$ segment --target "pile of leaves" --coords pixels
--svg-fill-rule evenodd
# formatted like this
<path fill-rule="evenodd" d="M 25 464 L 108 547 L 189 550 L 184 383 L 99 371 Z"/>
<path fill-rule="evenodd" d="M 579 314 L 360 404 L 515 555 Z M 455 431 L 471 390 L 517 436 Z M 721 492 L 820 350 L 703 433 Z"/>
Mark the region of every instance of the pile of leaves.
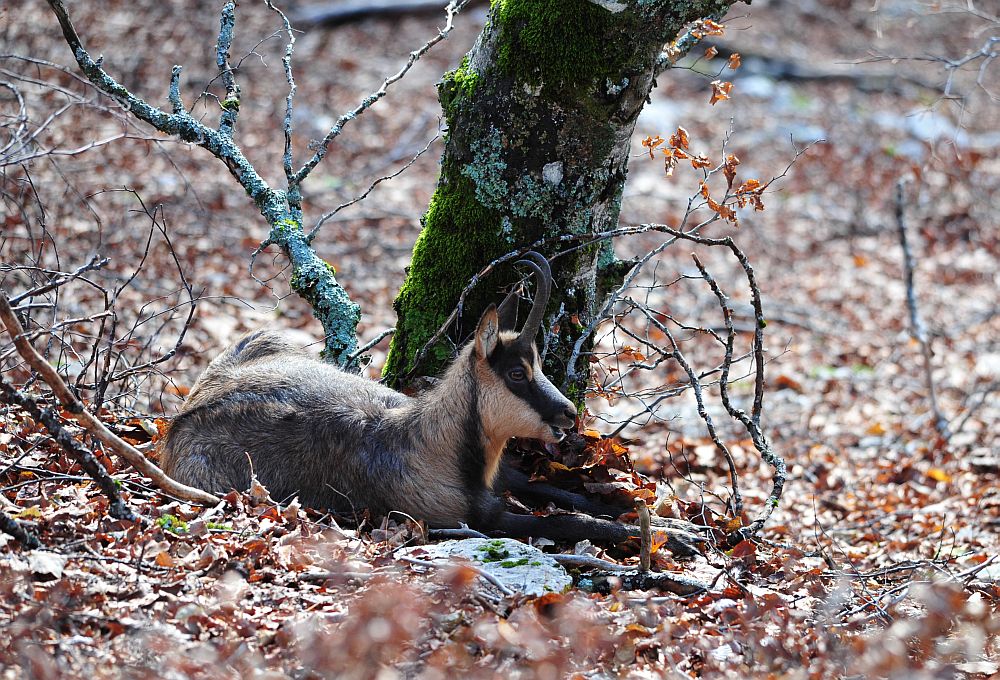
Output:
<path fill-rule="evenodd" d="M 910 513 L 905 524 L 898 523 L 899 498 L 880 498 L 879 522 L 859 522 L 875 508 L 873 497 L 843 509 L 839 538 L 850 545 L 850 571 L 836 567 L 825 553 L 771 543 L 743 543 L 728 551 L 715 547 L 693 560 L 679 561 L 657 551 L 657 567 L 712 580 L 710 590 L 692 597 L 621 591 L 603 595 L 576 590 L 536 598 L 500 597 L 475 571 L 460 564 L 427 570 L 395 558 L 396 549 L 426 541 L 426 528 L 409 523 L 347 529 L 334 519 L 292 503 L 277 506 L 259 484 L 245 494 L 230 493 L 216 508 L 199 508 L 163 497 L 109 457 L 101 458 L 144 523 L 123 522 L 108 517 L 106 500 L 35 422 L 15 409 L 6 410 L 0 452 L 6 461 L 0 483 L 19 520 L 39 532 L 44 548 L 26 552 L 5 534 L 0 572 L 0 611 L 8 634 L 0 642 L 0 658 L 32 677 L 142 675 L 193 677 L 372 677 L 389 667 L 404 675 L 490 677 L 500 672 L 522 677 L 562 677 L 576 673 L 657 677 L 664 667 L 695 675 L 791 674 L 796 676 L 891 675 L 906 671 L 991 673 L 989 638 L 1000 633 L 995 607 L 1000 588 L 975 581 L 993 563 L 979 555 L 958 560 L 954 544 L 938 543 L 935 558 L 924 558 L 930 513 Z M 554 462 L 532 453 L 537 476 L 565 486 L 642 497 L 654 494 L 655 484 L 632 469 L 622 443 L 587 435 L 582 449 Z M 609 555 L 585 543 L 559 547 L 635 565 L 636 557 L 618 551 Z M 143 428 L 107 413 L 105 418 L 140 444 Z M 696 519 L 697 506 L 672 498 L 669 511 Z M 998 519 L 998 506 L 978 508 Z M 931 487 L 924 502 L 941 502 Z M 768 535 L 796 533 L 786 525 Z M 694 460 L 684 474 L 697 474 Z"/>

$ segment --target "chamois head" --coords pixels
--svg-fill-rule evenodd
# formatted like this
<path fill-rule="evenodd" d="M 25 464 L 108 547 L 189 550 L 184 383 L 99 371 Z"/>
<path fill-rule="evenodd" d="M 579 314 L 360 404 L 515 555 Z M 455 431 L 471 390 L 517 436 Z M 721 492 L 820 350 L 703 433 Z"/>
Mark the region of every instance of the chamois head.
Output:
<path fill-rule="evenodd" d="M 518 261 L 533 270 L 537 284 L 535 299 L 527 320 L 519 333 L 513 331 L 518 297 L 516 288 L 498 307 L 491 304 L 480 319 L 475 334 L 473 353 L 480 387 L 479 392 L 480 410 L 485 432 L 502 439 L 513 437 L 533 438 L 552 443 L 560 441 L 565 435 L 564 430 L 574 427 L 577 411 L 573 403 L 560 393 L 542 372 L 541 361 L 533 340 L 540 327 L 551 289 L 552 277 L 547 260 L 538 253 L 528 252 L 526 260 Z"/>

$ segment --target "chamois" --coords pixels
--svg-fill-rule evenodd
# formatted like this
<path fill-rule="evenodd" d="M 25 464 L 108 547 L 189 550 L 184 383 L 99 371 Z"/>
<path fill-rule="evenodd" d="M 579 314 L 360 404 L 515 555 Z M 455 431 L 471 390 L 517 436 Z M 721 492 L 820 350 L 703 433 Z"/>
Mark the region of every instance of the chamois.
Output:
<path fill-rule="evenodd" d="M 473 339 L 462 349 L 437 386 L 413 398 L 309 356 L 275 331 L 257 331 L 245 335 L 209 364 L 161 442 L 161 461 L 165 472 L 179 481 L 214 492 L 248 488 L 253 473 L 278 500 L 297 496 L 307 506 L 355 511 L 365 508 L 380 516 L 396 510 L 436 527 L 454 527 L 462 523 L 494 535 L 545 537 L 562 541 L 593 540 L 621 543 L 637 530 L 619 523 L 580 514 L 563 514 L 540 517 L 511 514 L 494 492 L 504 448 L 512 437 L 532 438 L 555 444 L 575 423 L 577 408 L 544 376 L 534 338 L 541 324 L 553 280 L 546 258 L 531 251 L 521 263 L 532 269 L 538 285 L 533 305 L 520 334 L 513 330 L 517 301 L 515 290 L 497 307 L 491 304 L 480 318 Z M 576 494 L 555 490 L 555 501 L 583 508 L 604 508 Z M 525 484 L 515 473 L 504 473 L 505 481 Z M 536 498 L 542 485 L 528 485 Z"/>

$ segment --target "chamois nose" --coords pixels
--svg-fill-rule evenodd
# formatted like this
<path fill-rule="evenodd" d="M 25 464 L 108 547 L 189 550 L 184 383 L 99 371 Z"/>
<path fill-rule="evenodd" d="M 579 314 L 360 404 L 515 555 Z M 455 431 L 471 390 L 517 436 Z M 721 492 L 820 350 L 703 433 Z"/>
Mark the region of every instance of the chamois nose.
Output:
<path fill-rule="evenodd" d="M 578 412 L 574 404 L 569 404 L 564 411 L 564 415 L 570 420 L 575 422 Z"/>

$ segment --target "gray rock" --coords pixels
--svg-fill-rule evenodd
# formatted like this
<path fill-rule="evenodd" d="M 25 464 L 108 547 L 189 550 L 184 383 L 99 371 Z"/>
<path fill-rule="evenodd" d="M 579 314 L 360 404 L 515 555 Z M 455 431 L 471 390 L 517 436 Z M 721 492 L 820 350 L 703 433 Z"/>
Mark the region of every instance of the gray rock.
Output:
<path fill-rule="evenodd" d="M 550 592 L 563 592 L 572 586 L 572 579 L 565 569 L 551 557 L 536 548 L 512 539 L 491 539 L 472 538 L 460 540 L 454 540 L 400 550 L 397 554 L 432 562 L 458 562 L 466 560 L 493 577 L 513 592 L 531 596 L 540 596 Z"/>

